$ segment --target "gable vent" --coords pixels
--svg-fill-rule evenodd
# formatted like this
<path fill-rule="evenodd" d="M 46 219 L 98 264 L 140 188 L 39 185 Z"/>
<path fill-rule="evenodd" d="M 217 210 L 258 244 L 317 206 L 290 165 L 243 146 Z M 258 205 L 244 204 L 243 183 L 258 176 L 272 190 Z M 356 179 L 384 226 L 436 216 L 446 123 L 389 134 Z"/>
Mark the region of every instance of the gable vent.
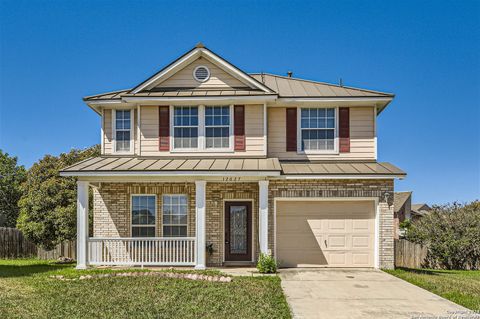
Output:
<path fill-rule="evenodd" d="M 194 69 L 193 75 L 195 79 L 196 80 L 200 82 L 204 82 L 208 80 L 210 76 L 210 72 L 208 68 L 204 66 L 199 66 Z"/>

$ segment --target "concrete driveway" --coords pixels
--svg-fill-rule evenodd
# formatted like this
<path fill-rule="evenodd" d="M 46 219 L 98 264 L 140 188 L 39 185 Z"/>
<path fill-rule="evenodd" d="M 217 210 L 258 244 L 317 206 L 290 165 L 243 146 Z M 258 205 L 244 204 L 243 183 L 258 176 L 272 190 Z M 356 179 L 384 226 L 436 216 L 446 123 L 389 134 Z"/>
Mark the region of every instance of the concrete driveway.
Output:
<path fill-rule="evenodd" d="M 294 318 L 384 318 L 436 318 L 443 316 L 450 318 L 460 318 L 468 313 L 467 309 L 400 279 L 378 270 L 326 269 L 281 269 L 282 286 L 293 314 Z"/>

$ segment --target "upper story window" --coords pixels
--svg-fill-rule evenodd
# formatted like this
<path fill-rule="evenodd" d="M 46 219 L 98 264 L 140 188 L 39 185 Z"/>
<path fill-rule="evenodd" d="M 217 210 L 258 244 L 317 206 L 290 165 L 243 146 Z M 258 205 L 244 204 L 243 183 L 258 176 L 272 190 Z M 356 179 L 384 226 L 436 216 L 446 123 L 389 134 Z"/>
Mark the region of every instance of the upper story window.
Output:
<path fill-rule="evenodd" d="M 131 142 L 131 110 L 115 110 L 115 152 L 130 152 Z"/>
<path fill-rule="evenodd" d="M 205 109 L 205 142 L 206 148 L 229 148 L 230 140 L 230 106 L 206 106 Z"/>
<path fill-rule="evenodd" d="M 336 113 L 335 108 L 302 108 L 301 111 L 300 127 L 301 151 L 334 151 L 335 149 Z"/>
<path fill-rule="evenodd" d="M 156 195 L 132 195 L 132 237 L 155 237 L 156 204 Z"/>
<path fill-rule="evenodd" d="M 207 151 L 233 151 L 232 146 L 233 131 L 232 118 L 232 106 L 201 106 L 174 106 L 173 109 L 172 139 L 173 151 L 192 151 L 196 152 Z"/>
<path fill-rule="evenodd" d="M 177 149 L 189 149 L 198 147 L 199 125 L 198 106 L 174 106 L 173 140 L 174 148 Z"/>

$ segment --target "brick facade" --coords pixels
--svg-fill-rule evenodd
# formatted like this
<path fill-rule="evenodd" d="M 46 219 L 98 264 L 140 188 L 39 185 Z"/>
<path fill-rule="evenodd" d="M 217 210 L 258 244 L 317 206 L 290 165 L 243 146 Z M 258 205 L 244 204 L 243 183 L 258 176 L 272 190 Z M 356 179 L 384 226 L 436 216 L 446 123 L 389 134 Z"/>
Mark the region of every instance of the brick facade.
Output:
<path fill-rule="evenodd" d="M 163 183 L 159 184 L 155 183 L 102 183 L 100 187 L 93 189 L 93 203 L 94 207 L 93 230 L 93 236 L 98 237 L 131 237 L 131 194 L 147 194 L 156 195 L 157 201 L 156 236 L 162 237 L 162 216 L 161 212 L 162 202 L 162 195 L 167 194 L 186 194 L 188 199 L 188 236 L 195 237 L 195 183 Z"/>
<path fill-rule="evenodd" d="M 371 180 L 271 180 L 269 186 L 269 248 L 274 252 L 274 198 L 281 197 L 374 197 L 379 199 L 380 223 L 379 231 L 380 268 L 393 268 L 394 261 L 393 232 L 393 180 Z M 195 183 L 102 183 L 101 187 L 94 189 L 94 236 L 117 237 L 131 237 L 131 223 L 130 202 L 131 194 L 157 194 L 157 236 L 162 237 L 161 216 L 162 194 L 186 194 L 188 198 L 188 236 L 195 236 Z M 239 200 L 252 201 L 253 242 L 253 256 L 256 261 L 259 252 L 258 233 L 258 183 L 254 182 L 244 183 L 231 183 L 207 182 L 206 197 L 206 242 L 213 244 L 214 253 L 207 257 L 207 266 L 221 266 L 224 259 L 224 227 L 223 223 L 224 215 L 224 202 L 230 200 Z M 385 195 L 388 191 L 390 195 L 389 202 L 385 203 Z"/>

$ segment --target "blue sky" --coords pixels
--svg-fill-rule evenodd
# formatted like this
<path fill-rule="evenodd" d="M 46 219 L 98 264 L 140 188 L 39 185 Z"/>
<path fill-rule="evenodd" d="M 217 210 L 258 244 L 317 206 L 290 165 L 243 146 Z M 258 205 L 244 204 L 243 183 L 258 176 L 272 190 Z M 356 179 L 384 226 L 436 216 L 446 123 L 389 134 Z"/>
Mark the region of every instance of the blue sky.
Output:
<path fill-rule="evenodd" d="M 378 118 L 378 132 L 379 160 L 391 162 L 408 172 L 408 178 L 396 183 L 397 190 L 414 190 L 414 202 L 443 203 L 456 200 L 467 201 L 480 197 L 480 1 L 361 1 L 269 2 L 215 2 L 105 1 L 1 1 L 0 8 L 0 148 L 19 158 L 20 163 L 28 167 L 47 153 L 55 154 L 100 143 L 100 118 L 81 101 L 82 96 L 133 87 L 201 41 L 208 47 L 245 71 L 284 74 L 291 69 L 296 77 L 336 83 L 341 77 L 346 85 L 393 92 L 397 97 Z"/>

